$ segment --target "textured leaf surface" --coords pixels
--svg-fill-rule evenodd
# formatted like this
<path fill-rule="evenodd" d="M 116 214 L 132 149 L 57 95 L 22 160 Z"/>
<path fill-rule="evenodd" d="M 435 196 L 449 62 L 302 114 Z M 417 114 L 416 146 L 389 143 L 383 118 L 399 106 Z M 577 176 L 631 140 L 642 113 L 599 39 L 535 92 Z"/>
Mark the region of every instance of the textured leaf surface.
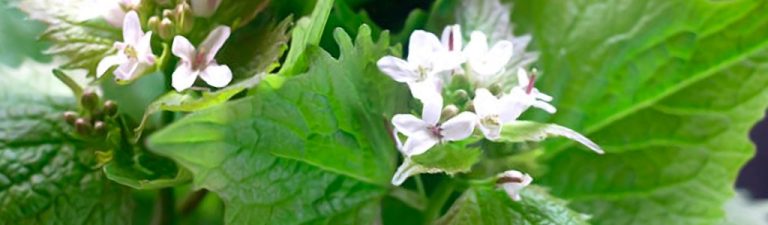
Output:
<path fill-rule="evenodd" d="M 267 77 L 251 96 L 195 113 L 154 134 L 150 139 L 150 148 L 157 153 L 173 158 L 192 172 L 196 186 L 218 193 L 227 204 L 226 221 L 231 224 L 296 224 L 335 221 L 338 215 L 347 214 L 382 197 L 394 169 L 396 151 L 387 133 L 384 120 L 365 106 L 369 104 L 380 105 L 366 100 L 367 93 L 377 93 L 376 88 L 367 88 L 368 92 L 360 91 L 355 82 L 369 76 L 381 79 L 386 77 L 377 71 L 372 74 L 368 68 L 375 67 L 375 60 L 384 55 L 388 45 L 388 39 L 384 35 L 377 44 L 372 41 L 368 27 L 363 27 L 355 45 L 346 34 L 336 35 L 343 50 L 339 61 L 316 47 L 309 48 L 310 69 L 307 73 L 290 78 L 274 76 Z M 356 56 L 368 56 L 362 59 Z"/>
<path fill-rule="evenodd" d="M 446 225 L 472 224 L 479 225 L 503 224 L 562 225 L 588 224 L 585 220 L 586 216 L 578 213 L 568 208 L 565 201 L 549 195 L 544 189 L 536 186 L 529 186 L 522 190 L 520 194 L 522 198 L 520 201 L 512 201 L 510 197 L 502 190 L 491 187 L 477 186 L 469 189 L 458 199 L 445 215 L 435 224 Z"/>
<path fill-rule="evenodd" d="M 732 186 L 739 169 L 752 155 L 754 150 L 746 135 L 752 125 L 761 118 L 768 102 L 766 60 L 765 53 L 748 58 L 768 45 L 768 14 L 768 2 L 741 0 L 724 2 L 706 1 L 572 1 L 565 3 L 555 1 L 517 2 L 513 16 L 534 33 L 535 41 L 542 53 L 541 62 L 544 73 L 539 88 L 555 97 L 559 111 L 550 121 L 582 132 L 606 149 L 606 155 L 597 156 L 589 152 L 573 150 L 573 143 L 557 142 L 549 143 L 545 163 L 550 167 L 546 176 L 539 178 L 540 183 L 551 187 L 554 195 L 573 201 L 576 209 L 594 216 L 591 222 L 602 224 L 715 224 L 723 219 L 722 205 L 733 194 Z M 545 114 L 536 114 L 536 118 L 544 118 Z"/>
<path fill-rule="evenodd" d="M 67 88 L 58 82 L 49 71 L 32 73 L 35 65 L 25 63 L 23 72 L 0 69 L 0 210 L 0 224 L 130 224 L 131 203 L 130 196 L 125 188 L 106 179 L 99 170 L 92 167 L 95 163 L 91 157 L 93 153 L 82 149 L 69 137 L 67 127 L 61 116 L 74 102 L 67 94 Z"/>

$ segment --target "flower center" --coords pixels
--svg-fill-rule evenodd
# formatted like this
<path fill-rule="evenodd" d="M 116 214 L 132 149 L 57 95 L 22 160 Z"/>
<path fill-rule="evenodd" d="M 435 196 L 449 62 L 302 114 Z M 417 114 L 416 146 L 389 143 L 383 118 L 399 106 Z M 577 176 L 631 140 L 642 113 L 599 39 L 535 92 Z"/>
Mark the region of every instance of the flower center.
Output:
<path fill-rule="evenodd" d="M 500 124 L 500 117 L 497 115 L 490 115 L 482 118 L 480 122 L 484 125 L 489 126 L 499 126 Z"/>
<path fill-rule="evenodd" d="M 192 69 L 195 70 L 199 71 L 203 70 L 207 67 L 207 63 L 205 60 L 206 50 L 202 48 L 201 49 L 197 51 L 193 60 L 192 65 Z"/>
<path fill-rule="evenodd" d="M 132 59 L 137 59 L 138 57 L 138 53 L 134 47 L 129 45 L 127 45 L 123 50 L 124 54 L 128 57 Z"/>
<path fill-rule="evenodd" d="M 437 139 L 442 139 L 443 137 L 443 135 L 441 133 L 443 129 L 440 126 L 440 124 L 436 124 L 438 125 L 428 127 L 428 128 L 430 132 L 433 136 L 434 137 L 439 138 Z"/>

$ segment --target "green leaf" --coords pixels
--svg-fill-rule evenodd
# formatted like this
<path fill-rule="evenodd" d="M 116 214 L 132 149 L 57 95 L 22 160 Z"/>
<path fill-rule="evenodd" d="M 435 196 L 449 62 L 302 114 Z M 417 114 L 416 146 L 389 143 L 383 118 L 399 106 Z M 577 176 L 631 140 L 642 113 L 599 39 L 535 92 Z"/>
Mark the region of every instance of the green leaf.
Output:
<path fill-rule="evenodd" d="M 580 143 L 586 147 L 600 154 L 604 153 L 602 149 L 596 144 L 582 135 L 568 128 L 554 124 L 547 124 L 528 121 L 514 121 L 504 125 L 499 141 L 510 142 L 541 141 L 549 137 L 564 137 Z"/>
<path fill-rule="evenodd" d="M 150 149 L 159 154 L 170 157 L 191 171 L 196 186 L 217 193 L 226 203 L 226 221 L 231 224 L 296 224 L 320 221 L 334 221 L 340 214 L 346 214 L 383 197 L 394 167 L 396 150 L 385 127 L 386 121 L 366 106 L 366 96 L 377 89 L 356 86 L 356 81 L 367 79 L 387 79 L 379 72 L 371 73 L 375 60 L 384 55 L 386 49 L 377 46 L 388 46 L 388 36 L 382 36 L 378 43 L 372 41 L 369 33 L 362 32 L 354 46 L 351 42 L 351 38 L 340 33 L 337 37 L 343 51 L 338 61 L 315 46 L 308 48 L 308 57 L 312 63 L 307 73 L 289 78 L 269 76 L 247 97 L 194 113 L 156 133 L 149 140 Z M 361 54 L 369 58 L 360 59 Z"/>
<path fill-rule="evenodd" d="M 133 164 L 133 160 L 130 165 L 123 165 L 117 162 L 111 162 L 103 167 L 104 174 L 111 180 L 124 185 L 137 189 L 156 189 L 176 186 L 188 182 L 192 179 L 192 175 L 187 170 L 180 168 L 172 162 L 168 162 L 166 158 L 151 158 L 143 160 L 139 160 Z M 148 158 L 146 157 L 138 157 L 141 158 Z"/>
<path fill-rule="evenodd" d="M 733 183 L 740 168 L 755 153 L 747 132 L 763 115 L 768 101 L 765 48 L 768 44 L 768 1 L 739 0 L 726 2 L 708 1 L 574 1 L 563 4 L 558 1 L 518 1 L 513 16 L 534 34 L 535 41 L 542 52 L 542 71 L 548 75 L 541 78 L 539 89 L 552 95 L 559 110 L 549 121 L 581 131 L 605 148 L 607 154 L 598 156 L 588 152 L 572 150 L 572 143 L 558 142 L 548 143 L 544 162 L 549 166 L 548 174 L 537 180 L 551 188 L 554 195 L 573 201 L 576 209 L 594 215 L 592 222 L 599 224 L 715 224 L 723 219 L 722 204 L 733 195 Z M 539 113 L 534 118 L 545 119 L 546 115 Z"/>
<path fill-rule="evenodd" d="M 288 32 L 292 22 L 292 17 L 285 18 L 281 22 L 277 23 L 273 17 L 262 14 L 253 22 L 247 26 L 242 28 L 235 32 L 224 47 L 219 55 L 219 62 L 231 67 L 236 80 L 246 79 L 261 73 L 268 73 L 275 69 L 279 64 L 279 60 L 285 51 L 290 36 Z"/>
<path fill-rule="evenodd" d="M 4 2 L 0 4 L 0 29 L 3 31 L 3 35 L 0 35 L 0 63 L 12 66 L 19 66 L 25 58 L 30 58 L 39 61 L 47 61 L 51 59 L 42 52 L 47 48 L 46 44 L 39 41 L 38 37 L 44 30 L 44 25 L 38 22 L 27 20 L 25 15 L 17 9 L 7 6 Z"/>
<path fill-rule="evenodd" d="M 444 225 L 461 224 L 475 224 L 479 225 L 496 224 L 556 224 L 560 225 L 571 224 L 588 224 L 585 220 L 587 216 L 578 213 L 568 208 L 565 201 L 549 195 L 545 190 L 536 186 L 530 186 L 523 189 L 520 194 L 522 198 L 520 201 L 514 201 L 502 190 L 484 186 L 473 186 L 464 193 L 454 204 L 445 215 L 436 222 L 436 224 Z"/>
<path fill-rule="evenodd" d="M 70 109 L 75 104 L 67 87 L 59 83 L 50 72 L 51 66 L 45 65 L 24 64 L 21 69 L 16 71 L 0 68 L 0 128 L 0 186 L 0 221 L 13 221 L 13 224 L 59 224 L 63 222 L 70 224 L 131 224 L 131 199 L 127 189 L 106 179 L 97 168 L 93 153 L 84 149 L 69 135 L 70 131 L 69 127 L 62 118 L 63 112 Z M 36 66 L 41 66 L 43 72 L 36 72 Z"/>
<path fill-rule="evenodd" d="M 438 170 L 452 175 L 456 173 L 468 172 L 474 164 L 478 162 L 483 152 L 477 147 L 470 147 L 465 144 L 445 144 L 436 146 L 422 154 L 411 157 L 414 163 L 429 170 Z"/>
<path fill-rule="evenodd" d="M 334 0 L 318 0 L 316 5 L 312 13 L 309 17 L 302 17 L 297 23 L 292 32 L 291 45 L 290 49 L 281 69 L 278 74 L 291 76 L 304 72 L 309 64 L 305 51 L 308 46 L 317 46 L 320 42 L 329 14 L 333 6 Z"/>

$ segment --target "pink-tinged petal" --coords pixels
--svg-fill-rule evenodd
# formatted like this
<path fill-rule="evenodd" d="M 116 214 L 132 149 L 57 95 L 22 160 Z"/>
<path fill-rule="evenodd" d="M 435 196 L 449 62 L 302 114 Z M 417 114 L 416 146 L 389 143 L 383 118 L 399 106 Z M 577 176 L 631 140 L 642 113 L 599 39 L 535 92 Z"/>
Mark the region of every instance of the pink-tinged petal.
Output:
<path fill-rule="evenodd" d="M 443 103 L 443 99 L 441 95 L 437 94 L 433 94 L 432 96 L 427 96 L 419 98 L 421 100 L 423 108 L 422 109 L 422 120 L 431 125 L 436 125 L 439 121 L 442 113 Z"/>
<path fill-rule="evenodd" d="M 192 11 L 195 16 L 202 17 L 209 17 L 213 15 L 219 6 L 221 2 L 221 0 L 191 0 L 191 5 Z"/>
<path fill-rule="evenodd" d="M 225 65 L 210 64 L 205 70 L 200 72 L 201 79 L 210 85 L 216 87 L 220 88 L 224 87 L 230 83 L 232 79 L 232 73 L 229 67 Z"/>
<path fill-rule="evenodd" d="M 456 24 L 454 25 L 450 25 L 444 28 L 441 38 L 441 42 L 446 49 L 452 52 L 457 51 L 459 52 L 462 51 L 463 45 L 463 36 L 461 32 L 460 25 Z"/>
<path fill-rule="evenodd" d="M 409 82 L 407 83 L 413 97 L 422 101 L 425 101 L 433 98 L 437 98 L 441 97 L 442 82 L 439 78 L 435 77 L 436 78 L 429 78 L 423 81 Z"/>
<path fill-rule="evenodd" d="M 386 56 L 378 60 L 377 64 L 380 70 L 394 80 L 402 83 L 411 82 L 415 81 L 419 79 L 419 75 L 416 73 L 416 69 L 407 62 L 403 60 L 393 56 Z"/>
<path fill-rule="evenodd" d="M 542 101 L 534 101 L 532 104 L 533 107 L 541 109 L 551 114 L 553 114 L 556 112 L 556 108 L 552 105 L 546 102 Z"/>
<path fill-rule="evenodd" d="M 116 55 L 108 56 L 102 59 L 97 66 L 97 70 L 96 73 L 97 77 L 100 77 L 104 75 L 109 69 L 110 68 L 116 65 L 122 64 L 127 62 L 129 60 L 122 54 L 118 54 Z"/>
<path fill-rule="evenodd" d="M 402 151 L 403 154 L 410 157 L 411 156 L 419 155 L 427 151 L 434 146 L 439 143 L 439 139 L 429 134 L 418 134 L 420 135 L 409 136 L 404 145 Z"/>
<path fill-rule="evenodd" d="M 139 17 L 135 11 L 129 11 L 125 16 L 123 23 L 123 38 L 125 43 L 132 46 L 136 46 L 140 39 L 144 34 L 141 28 Z"/>
<path fill-rule="evenodd" d="M 453 141 L 463 140 L 468 137 L 473 133 L 475 125 L 477 121 L 477 116 L 470 112 L 463 112 L 458 115 L 450 119 L 444 123 L 441 127 L 442 129 L 441 134 L 444 140 Z"/>
<path fill-rule="evenodd" d="M 229 37 L 231 32 L 230 28 L 226 26 L 218 26 L 213 30 L 199 46 L 199 51 L 205 51 L 205 58 L 206 62 L 211 62 Z"/>
<path fill-rule="evenodd" d="M 198 75 L 198 71 L 193 71 L 189 63 L 181 63 L 176 69 L 172 75 L 172 87 L 180 92 L 189 88 L 193 85 Z"/>
<path fill-rule="evenodd" d="M 431 65 L 434 60 L 435 62 L 435 53 L 443 49 L 442 45 L 440 41 L 434 34 L 421 30 L 417 30 L 412 33 L 410 37 L 408 57 L 407 58 L 408 62 L 418 65 Z"/>
<path fill-rule="evenodd" d="M 172 53 L 176 56 L 183 60 L 181 62 L 189 63 L 191 64 L 194 60 L 196 56 L 196 50 L 189 40 L 182 36 L 175 36 L 172 45 Z"/>
<path fill-rule="evenodd" d="M 475 60 L 483 59 L 488 51 L 488 46 L 487 39 L 486 35 L 479 31 L 475 31 L 471 34 L 469 42 L 464 50 L 466 57 L 468 57 L 470 61 Z"/>
<path fill-rule="evenodd" d="M 429 124 L 418 118 L 412 115 L 408 114 L 396 114 L 392 119 L 392 123 L 395 128 L 395 130 L 402 133 L 406 136 L 415 136 L 427 132 L 428 134 L 428 127 L 432 124 Z"/>
<path fill-rule="evenodd" d="M 143 68 L 139 62 L 135 60 L 128 60 L 127 62 L 120 65 L 115 71 L 115 79 L 119 81 L 128 80 L 130 80 L 134 78 L 138 72 L 141 72 L 141 68 Z"/>
<path fill-rule="evenodd" d="M 500 122 L 504 124 L 514 121 L 526 110 L 530 107 L 528 96 L 524 94 L 525 93 L 518 88 L 515 88 L 511 93 L 502 97 L 500 101 L 500 108 L 499 112 Z"/>
<path fill-rule="evenodd" d="M 143 62 L 149 65 L 153 65 L 155 61 L 154 60 L 154 55 L 151 48 L 151 41 L 152 33 L 153 32 L 149 31 L 141 37 L 139 41 L 135 47 L 138 54 Z"/>
<path fill-rule="evenodd" d="M 522 189 L 530 184 L 534 179 L 527 174 L 524 174 L 518 171 L 511 170 L 503 173 L 498 176 L 499 181 L 501 181 L 500 185 L 512 200 L 518 201 L 522 199 L 519 194 Z"/>
<path fill-rule="evenodd" d="M 532 92 L 532 93 L 535 97 L 536 98 L 543 101 L 548 102 L 552 101 L 553 99 L 554 98 L 546 94 L 539 92 L 537 88 L 536 90 L 535 87 Z"/>
<path fill-rule="evenodd" d="M 479 89 L 475 90 L 475 97 L 473 101 L 473 104 L 475 111 L 479 117 L 494 116 L 499 116 L 499 110 L 500 105 L 499 101 L 491 92 L 484 88 Z"/>
<path fill-rule="evenodd" d="M 113 2 L 114 6 L 109 8 L 109 10 L 105 11 L 106 12 L 102 14 L 104 19 L 112 26 L 116 28 L 121 28 L 124 22 L 124 20 L 126 13 L 120 6 L 114 3 Z"/>

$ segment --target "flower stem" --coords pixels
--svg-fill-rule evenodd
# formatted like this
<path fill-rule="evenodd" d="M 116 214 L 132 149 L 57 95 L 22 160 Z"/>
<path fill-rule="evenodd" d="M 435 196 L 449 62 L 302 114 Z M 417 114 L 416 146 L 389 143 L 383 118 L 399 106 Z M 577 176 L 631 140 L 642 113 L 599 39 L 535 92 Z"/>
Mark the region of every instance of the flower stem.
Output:
<path fill-rule="evenodd" d="M 432 224 L 440 215 L 441 211 L 443 207 L 449 199 L 451 195 L 455 189 L 455 182 L 450 178 L 445 179 L 436 188 L 434 193 L 430 197 L 424 216 L 424 224 Z"/>
<path fill-rule="evenodd" d="M 175 215 L 174 209 L 175 201 L 174 196 L 174 192 L 173 188 L 163 188 L 158 191 L 158 199 L 155 203 L 153 218 L 151 224 L 156 225 L 173 224 Z"/>

